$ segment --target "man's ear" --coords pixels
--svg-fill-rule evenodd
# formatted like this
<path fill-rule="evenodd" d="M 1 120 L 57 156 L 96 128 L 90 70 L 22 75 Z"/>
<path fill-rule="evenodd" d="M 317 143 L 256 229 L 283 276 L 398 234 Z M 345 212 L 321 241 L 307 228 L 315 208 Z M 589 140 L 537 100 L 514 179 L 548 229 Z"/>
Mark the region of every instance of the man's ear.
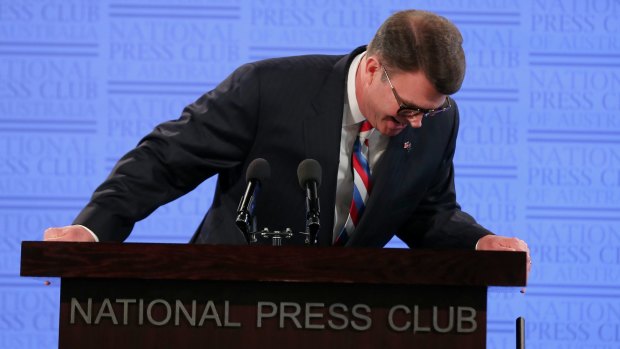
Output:
<path fill-rule="evenodd" d="M 381 64 L 377 56 L 372 55 L 364 57 L 363 68 L 363 72 L 367 82 L 370 83 L 375 79 L 380 78 L 382 73 Z"/>
<path fill-rule="evenodd" d="M 366 63 L 364 67 L 365 67 L 366 72 L 373 74 L 380 72 L 381 68 L 381 64 L 377 56 L 371 55 L 373 56 L 366 56 L 365 59 Z"/>

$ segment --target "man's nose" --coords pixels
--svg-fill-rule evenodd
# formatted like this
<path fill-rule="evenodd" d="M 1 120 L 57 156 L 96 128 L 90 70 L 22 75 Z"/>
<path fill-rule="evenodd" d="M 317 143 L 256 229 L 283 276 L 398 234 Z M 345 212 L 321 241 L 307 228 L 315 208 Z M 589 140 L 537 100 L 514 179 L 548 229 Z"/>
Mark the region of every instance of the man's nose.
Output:
<path fill-rule="evenodd" d="M 422 115 L 415 115 L 417 116 L 413 116 L 406 118 L 407 123 L 413 128 L 418 128 L 422 126 Z"/>

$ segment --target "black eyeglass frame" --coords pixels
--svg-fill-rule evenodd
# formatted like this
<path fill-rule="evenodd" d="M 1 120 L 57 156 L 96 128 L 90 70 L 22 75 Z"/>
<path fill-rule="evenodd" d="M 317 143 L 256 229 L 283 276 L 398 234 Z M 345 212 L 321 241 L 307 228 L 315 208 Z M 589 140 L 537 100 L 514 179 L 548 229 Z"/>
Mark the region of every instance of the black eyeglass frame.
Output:
<path fill-rule="evenodd" d="M 406 118 L 411 118 L 416 116 L 422 114 L 424 118 L 437 115 L 450 109 L 451 107 L 450 99 L 446 95 L 446 100 L 442 106 L 438 108 L 434 109 L 426 109 L 413 106 L 405 104 L 399 96 L 390 80 L 389 76 L 387 71 L 383 65 L 381 65 L 388 82 L 395 98 L 399 106 L 397 113 L 400 116 Z"/>

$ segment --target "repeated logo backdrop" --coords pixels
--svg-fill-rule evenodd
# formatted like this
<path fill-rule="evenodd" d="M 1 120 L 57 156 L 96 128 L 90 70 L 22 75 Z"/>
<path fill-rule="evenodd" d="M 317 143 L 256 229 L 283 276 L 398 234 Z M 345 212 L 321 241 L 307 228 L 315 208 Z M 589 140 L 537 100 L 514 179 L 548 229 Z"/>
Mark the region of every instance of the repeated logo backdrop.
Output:
<path fill-rule="evenodd" d="M 462 121 L 455 163 L 460 204 L 483 224 L 499 234 L 519 236 L 530 244 L 534 265 L 526 295 L 513 288 L 492 288 L 489 295 L 488 348 L 514 348 L 514 318 L 526 316 L 528 348 L 620 348 L 620 0 L 448 0 L 444 1 L 354 0 L 135 0 L 131 1 L 49 0 L 28 1 L 0 0 L 0 348 L 48 348 L 56 346 L 58 281 L 44 287 L 43 280 L 18 278 L 20 241 L 39 240 L 45 227 L 69 224 L 120 156 L 158 123 L 178 117 L 182 109 L 244 62 L 279 56 L 316 53 L 341 54 L 368 42 L 381 22 L 394 11 L 406 8 L 430 9 L 451 19 L 463 32 L 469 69 L 462 91 L 457 94 Z M 215 179 L 210 179 L 190 194 L 162 208 L 137 225 L 129 241 L 187 242 L 210 203 Z M 403 246 L 395 240 L 391 247 Z"/>

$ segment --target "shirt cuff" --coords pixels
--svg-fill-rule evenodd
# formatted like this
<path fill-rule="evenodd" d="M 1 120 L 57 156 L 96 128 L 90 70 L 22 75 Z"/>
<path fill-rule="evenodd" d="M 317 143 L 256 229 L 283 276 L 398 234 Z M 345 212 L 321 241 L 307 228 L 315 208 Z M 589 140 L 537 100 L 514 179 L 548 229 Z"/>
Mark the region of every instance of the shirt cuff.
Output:
<path fill-rule="evenodd" d="M 99 240 L 96 234 L 94 234 L 94 232 L 85 226 L 81 225 L 76 225 L 74 226 L 78 226 L 83 228 L 90 233 L 95 240 L 95 242 L 99 242 Z"/>

